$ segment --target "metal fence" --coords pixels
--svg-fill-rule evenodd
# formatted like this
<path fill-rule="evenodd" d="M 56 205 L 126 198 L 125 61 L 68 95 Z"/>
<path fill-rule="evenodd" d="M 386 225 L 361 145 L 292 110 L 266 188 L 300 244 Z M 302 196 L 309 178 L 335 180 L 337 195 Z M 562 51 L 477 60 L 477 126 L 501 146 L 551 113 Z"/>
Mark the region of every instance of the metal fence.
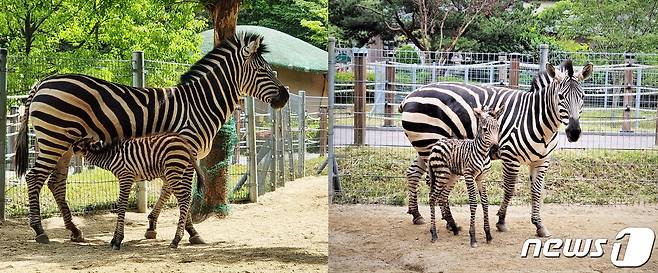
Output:
<path fill-rule="evenodd" d="M 557 66 L 567 58 L 572 59 L 577 71 L 588 62 L 594 63 L 594 74 L 582 84 L 585 92 L 584 107 L 581 119 L 583 134 L 579 142 L 567 142 L 563 130 L 559 134 L 559 149 L 585 151 L 636 151 L 643 154 L 656 155 L 657 138 L 658 76 L 658 54 L 548 52 L 547 46 L 533 54 L 499 53 L 430 52 L 398 49 L 391 50 L 373 49 L 338 48 L 330 52 L 331 61 L 330 68 L 336 76 L 328 78 L 334 93 L 334 107 L 330 109 L 335 121 L 331 126 L 335 151 L 334 157 L 338 166 L 333 174 L 339 182 L 332 180 L 334 191 L 340 192 L 344 202 L 374 202 L 403 203 L 406 196 L 404 171 L 413 161 L 415 153 L 403 132 L 397 107 L 407 94 L 425 84 L 436 82 L 458 82 L 487 85 L 505 86 L 524 90 L 528 90 L 533 77 L 538 73 L 540 65 L 547 61 Z M 658 181 L 658 170 L 651 173 L 631 173 L 621 179 L 654 183 Z M 379 180 L 397 186 L 386 189 L 375 187 Z M 584 178 L 569 175 L 552 178 L 578 180 Z M 560 174 L 559 163 L 551 169 L 556 173 Z M 364 165 L 363 162 L 385 162 L 381 164 Z M 618 175 L 610 175 L 607 179 L 619 179 Z M 582 167 L 587 169 L 589 163 L 584 162 Z"/>
<path fill-rule="evenodd" d="M 303 90 L 295 94 L 291 92 L 290 101 L 283 109 L 273 110 L 266 104 L 259 101 L 252 103 L 253 98 L 245 98 L 234 114 L 235 125 L 238 141 L 229 168 L 230 181 L 227 187 L 230 202 L 256 201 L 256 187 L 259 195 L 283 186 L 286 182 L 312 173 L 304 169 L 312 169 L 317 166 L 306 166 L 307 160 L 323 156 L 326 151 L 326 98 L 305 96 Z M 48 57 L 7 56 L 7 74 L 0 73 L 0 80 L 7 80 L 7 108 L 5 172 L 6 178 L 0 201 L 6 215 L 12 217 L 27 215 L 28 210 L 27 186 L 24 180 L 16 177 L 11 164 L 14 154 L 14 145 L 19 123 L 18 109 L 31 86 L 48 75 L 56 73 L 81 73 L 124 84 L 140 85 L 140 80 L 148 87 L 175 86 L 179 81 L 179 77 L 192 65 L 149 60 L 141 62 L 144 53 L 135 53 L 132 60 L 94 60 Z M 73 213 L 82 213 L 114 208 L 118 197 L 118 184 L 116 178 L 108 171 L 85 164 L 83 158 L 74 157 L 70 165 L 67 189 L 67 200 Z M 137 207 L 142 210 L 155 204 L 163 182 L 157 179 L 146 183 L 135 183 L 129 199 L 129 207 Z M 41 195 L 41 212 L 46 215 L 58 213 L 57 205 L 48 190 L 42 190 Z M 30 151 L 32 164 L 34 149 L 34 134 L 30 132 Z M 250 176 L 250 163 L 257 167 L 258 175 Z M 167 205 L 173 206 L 176 200 L 172 197 Z M 257 181 L 250 181 L 249 177 L 258 177 Z M 251 119 L 254 130 L 249 131 Z"/>

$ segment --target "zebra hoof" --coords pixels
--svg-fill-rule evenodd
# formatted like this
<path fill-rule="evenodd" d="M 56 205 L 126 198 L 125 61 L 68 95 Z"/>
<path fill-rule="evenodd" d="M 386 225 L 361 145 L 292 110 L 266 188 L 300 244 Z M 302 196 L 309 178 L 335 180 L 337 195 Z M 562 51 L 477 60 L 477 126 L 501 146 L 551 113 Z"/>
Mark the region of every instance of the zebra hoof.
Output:
<path fill-rule="evenodd" d="M 498 231 L 501 232 L 508 232 L 509 230 L 504 223 L 497 223 L 496 226 Z"/>
<path fill-rule="evenodd" d="M 477 242 L 471 242 L 470 244 L 471 248 L 477 248 L 478 246 Z"/>
<path fill-rule="evenodd" d="M 415 217 L 414 216 L 413 223 L 415 225 L 420 225 L 425 224 L 425 221 L 423 217 L 419 215 Z"/>
<path fill-rule="evenodd" d="M 168 246 L 172 249 L 177 249 L 178 248 L 178 244 L 174 244 L 173 242 Z"/>
<path fill-rule="evenodd" d="M 112 244 L 111 246 L 112 250 L 120 250 L 120 245 L 118 245 Z"/>
<path fill-rule="evenodd" d="M 155 230 L 147 230 L 145 233 L 145 238 L 148 239 L 156 239 L 157 233 Z"/>
<path fill-rule="evenodd" d="M 35 241 L 41 244 L 49 244 L 49 240 L 48 236 L 44 233 L 41 233 L 43 234 L 40 234 L 35 237 Z"/>
<path fill-rule="evenodd" d="M 75 235 L 72 234 L 70 239 L 71 239 L 72 242 L 84 242 L 84 239 L 81 232 L 79 234 Z"/>
<path fill-rule="evenodd" d="M 551 235 L 551 233 L 544 227 L 542 227 L 537 229 L 537 236 L 540 237 L 550 237 Z"/>
<path fill-rule="evenodd" d="M 196 235 L 189 238 L 189 242 L 192 244 L 206 244 L 206 242 L 198 235 Z"/>

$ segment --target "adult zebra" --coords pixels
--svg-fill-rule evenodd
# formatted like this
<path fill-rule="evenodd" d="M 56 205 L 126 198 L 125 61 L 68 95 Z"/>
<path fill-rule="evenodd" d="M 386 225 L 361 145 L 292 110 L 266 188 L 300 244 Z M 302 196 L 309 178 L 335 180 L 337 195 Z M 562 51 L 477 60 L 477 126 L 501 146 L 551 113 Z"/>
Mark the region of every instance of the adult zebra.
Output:
<path fill-rule="evenodd" d="M 43 229 L 40 216 L 39 193 L 46 180 L 62 214 L 66 228 L 70 230 L 72 241 L 83 241 L 82 233 L 72 221 L 71 213 L 65 199 L 66 181 L 73 143 L 87 137 L 109 143 L 113 138 L 121 139 L 146 135 L 159 132 L 177 132 L 189 142 L 195 158 L 201 159 L 207 156 L 210 151 L 213 138 L 234 109 L 240 95 L 253 96 L 270 104 L 274 108 L 282 108 L 289 98 L 287 90 L 274 74 L 271 68 L 261 54 L 267 51 L 261 36 L 249 33 L 241 33 L 227 39 L 192 66 L 190 70 L 182 76 L 180 85 L 168 88 L 137 88 L 109 82 L 94 77 L 82 75 L 61 75 L 49 77 L 35 86 L 28 97 L 16 146 L 15 170 L 19 176 L 26 173 L 28 158 L 27 135 L 28 117 L 31 117 L 36 135 L 36 158 L 34 166 L 26 175 L 30 212 L 30 225 L 36 233 L 35 241 L 48 244 L 49 240 Z"/>
<path fill-rule="evenodd" d="M 507 207 L 513 195 L 520 165 L 528 165 L 530 172 L 532 203 L 531 222 L 537 227 L 537 236 L 546 237 L 551 234 L 542 223 L 539 212 L 542 192 L 544 187 L 544 176 L 549 164 L 549 157 L 557 144 L 557 134 L 560 124 L 568 125 L 566 129 L 567 138 L 571 142 L 577 141 L 581 133 L 579 118 L 582 110 L 584 93 L 580 83 L 591 75 L 593 68 L 591 64 L 586 65 L 581 71 L 574 73 L 572 62 L 568 60 L 563 63 L 566 74 L 547 64 L 546 70 L 535 77 L 530 92 L 497 87 L 462 84 L 441 83 L 424 86 L 412 92 L 405 98 L 400 107 L 402 125 L 407 137 L 418 153 L 418 157 L 407 170 L 407 176 L 409 191 L 409 208 L 408 213 L 413 215 L 413 224 L 422 224 L 424 220 L 418 211 L 417 198 L 417 189 L 420 178 L 426 171 L 426 161 L 432 146 L 439 139 L 444 137 L 472 139 L 477 131 L 473 108 L 486 107 L 493 109 L 504 106 L 505 110 L 499 119 L 501 123 L 499 147 L 492 149 L 492 158 L 503 160 L 504 196 L 498 215 L 499 219 L 496 225 L 499 231 L 506 231 L 505 219 Z"/>

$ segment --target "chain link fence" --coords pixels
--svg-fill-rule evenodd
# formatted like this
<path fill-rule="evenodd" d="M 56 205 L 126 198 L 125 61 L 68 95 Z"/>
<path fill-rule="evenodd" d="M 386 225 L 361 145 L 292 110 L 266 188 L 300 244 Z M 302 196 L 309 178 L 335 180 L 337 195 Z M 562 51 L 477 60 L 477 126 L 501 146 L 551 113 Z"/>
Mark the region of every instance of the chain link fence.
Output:
<path fill-rule="evenodd" d="M 321 113 L 324 109 L 324 120 L 326 120 L 326 98 L 299 96 L 305 92 L 298 94 L 291 93 L 290 101 L 286 107 L 279 111 L 274 111 L 265 103 L 257 102 L 254 115 L 258 131 L 255 151 L 258 155 L 259 186 L 259 194 L 273 191 L 278 187 L 283 187 L 286 181 L 312 174 L 308 169 L 315 169 L 321 162 L 320 153 L 323 147 L 326 152 L 326 122 L 324 128 L 320 128 Z M 65 73 L 80 73 L 131 86 L 133 74 L 132 60 L 103 60 L 48 57 L 30 57 L 9 55 L 7 67 L 7 140 L 5 162 L 5 214 L 10 217 L 24 216 L 28 214 L 27 186 L 24 180 L 16 177 L 11 163 L 14 156 L 14 145 L 19 125 L 19 109 L 31 86 L 49 75 Z M 72 211 L 77 214 L 110 209 L 114 209 L 118 198 L 118 181 L 110 172 L 86 164 L 83 158 L 75 157 L 71 161 L 67 186 L 67 201 Z M 245 202 L 250 200 L 247 177 L 249 154 L 247 123 L 249 113 L 242 102 L 234 116 L 238 141 L 229 168 L 230 179 L 227 187 L 230 202 Z M 144 60 L 145 83 L 147 87 L 158 87 L 175 86 L 179 81 L 179 77 L 190 68 L 189 64 Z M 40 199 L 42 215 L 49 216 L 59 212 L 56 202 L 48 190 L 42 190 Z M 152 207 L 158 199 L 163 181 L 157 179 L 147 183 L 147 206 Z M 135 183 L 129 199 L 129 208 L 135 208 L 138 203 Z M 30 168 L 34 160 L 34 134 L 30 130 Z M 279 127 L 279 145 L 273 145 L 273 132 Z M 171 198 L 166 205 L 175 206 L 175 198 Z M 321 135 L 325 135 L 324 144 L 321 139 Z"/>
<path fill-rule="evenodd" d="M 333 201 L 341 203 L 380 203 L 402 205 L 406 202 L 407 189 L 405 171 L 417 155 L 403 132 L 398 107 L 406 95 L 420 86 L 435 82 L 453 82 L 486 85 L 504 86 L 528 91 L 533 78 L 540 70 L 540 50 L 533 54 L 446 52 L 422 52 L 409 47 L 402 47 L 394 50 L 345 48 L 337 48 L 329 55 L 336 61 L 334 84 L 335 96 L 333 138 L 338 168 L 336 175 L 340 181 L 334 190 L 339 191 Z M 566 140 L 563 126 L 558 136 L 559 143 L 547 175 L 546 202 L 614 203 L 658 202 L 658 170 L 653 167 L 658 160 L 656 119 L 658 103 L 658 54 L 587 53 L 573 52 L 549 52 L 547 61 L 556 66 L 568 58 L 573 60 L 576 72 L 589 62 L 594 64 L 594 74 L 582 84 L 585 92 L 584 105 L 580 120 L 583 134 L 578 142 L 571 143 Z M 496 184 L 502 182 L 501 163 L 497 160 L 488 178 Z M 530 198 L 526 183 L 519 183 L 517 202 L 529 202 Z M 451 201 L 467 203 L 465 188 L 458 186 Z M 502 192 L 501 187 L 491 187 L 493 203 L 499 202 Z M 420 195 L 421 201 L 427 202 L 427 187 L 422 186 Z M 524 168 L 519 177 L 520 181 L 527 181 L 528 172 Z"/>

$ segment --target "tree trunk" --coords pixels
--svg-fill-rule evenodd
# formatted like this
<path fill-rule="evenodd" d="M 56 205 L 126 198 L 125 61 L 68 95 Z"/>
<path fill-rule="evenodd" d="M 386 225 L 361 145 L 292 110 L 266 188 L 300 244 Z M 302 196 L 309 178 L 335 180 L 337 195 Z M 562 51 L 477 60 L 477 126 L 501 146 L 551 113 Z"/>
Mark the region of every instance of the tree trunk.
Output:
<path fill-rule="evenodd" d="M 206 183 L 205 205 L 214 209 L 220 213 L 228 212 L 224 209 L 228 203 L 227 192 L 227 184 L 229 180 L 228 166 L 230 165 L 229 158 L 235 144 L 233 140 L 235 132 L 233 123 L 229 122 L 223 126 L 213 140 L 212 148 L 210 154 L 204 159 L 201 162 L 202 169 L 206 172 Z M 217 0 L 213 3 L 209 3 L 205 5 L 213 19 L 214 25 L 214 42 L 215 46 L 219 45 L 222 40 L 235 34 L 240 0 Z"/>

